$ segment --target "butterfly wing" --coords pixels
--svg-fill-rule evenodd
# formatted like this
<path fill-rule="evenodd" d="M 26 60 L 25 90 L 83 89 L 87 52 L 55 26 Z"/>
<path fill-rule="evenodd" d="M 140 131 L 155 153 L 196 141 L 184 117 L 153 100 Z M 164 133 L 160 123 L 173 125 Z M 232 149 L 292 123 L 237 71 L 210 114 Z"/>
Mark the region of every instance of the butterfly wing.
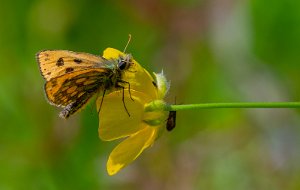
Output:
<path fill-rule="evenodd" d="M 61 76 L 70 73 L 91 68 L 104 68 L 108 62 L 104 57 L 98 56 L 86 53 L 67 51 L 69 50 L 44 50 L 37 53 L 36 57 L 42 76 L 48 81 L 53 78 Z"/>
<path fill-rule="evenodd" d="M 70 115 L 76 112 L 80 109 L 83 108 L 86 103 L 91 97 L 102 89 L 103 90 L 111 85 L 109 78 L 111 74 L 111 70 L 104 68 L 96 68 L 92 69 L 81 70 L 64 75 L 53 78 L 46 82 L 45 86 L 45 90 L 48 101 L 52 104 L 56 106 L 65 108 L 60 115 L 64 115 L 66 119 Z"/>

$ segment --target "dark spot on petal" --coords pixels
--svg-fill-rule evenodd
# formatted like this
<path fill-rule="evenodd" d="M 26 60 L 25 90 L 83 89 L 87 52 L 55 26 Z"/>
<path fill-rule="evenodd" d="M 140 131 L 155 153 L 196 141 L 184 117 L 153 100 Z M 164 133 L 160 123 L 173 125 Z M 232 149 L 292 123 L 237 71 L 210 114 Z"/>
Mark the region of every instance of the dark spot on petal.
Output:
<path fill-rule="evenodd" d="M 52 72 L 48 72 L 47 75 L 50 75 L 51 73 Z"/>
<path fill-rule="evenodd" d="M 152 84 L 157 88 L 157 84 L 153 81 L 152 80 Z"/>
<path fill-rule="evenodd" d="M 73 71 L 74 69 L 70 67 L 68 68 L 66 68 L 65 73 L 68 73 Z"/>
<path fill-rule="evenodd" d="M 82 61 L 83 60 L 79 59 L 75 58 L 73 61 L 78 64 L 80 64 Z"/>
<path fill-rule="evenodd" d="M 64 65 L 64 61 L 63 58 L 59 58 L 56 63 L 57 66 L 63 66 Z"/>

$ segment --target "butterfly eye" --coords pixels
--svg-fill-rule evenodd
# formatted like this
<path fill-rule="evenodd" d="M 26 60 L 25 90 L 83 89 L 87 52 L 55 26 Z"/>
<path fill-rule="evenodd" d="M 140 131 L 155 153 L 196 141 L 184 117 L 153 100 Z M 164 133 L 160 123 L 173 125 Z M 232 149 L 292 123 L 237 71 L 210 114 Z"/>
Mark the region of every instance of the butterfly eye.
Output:
<path fill-rule="evenodd" d="M 121 70 L 123 70 L 127 68 L 127 62 L 123 60 L 121 60 L 118 65 L 118 68 Z"/>

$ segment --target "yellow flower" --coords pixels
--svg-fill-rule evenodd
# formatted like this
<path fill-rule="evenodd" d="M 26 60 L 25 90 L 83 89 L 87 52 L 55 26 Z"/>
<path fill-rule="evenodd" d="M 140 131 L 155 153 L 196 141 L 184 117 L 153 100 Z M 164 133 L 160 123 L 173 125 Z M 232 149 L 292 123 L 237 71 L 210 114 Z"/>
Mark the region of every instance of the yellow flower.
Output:
<path fill-rule="evenodd" d="M 108 141 L 123 138 L 125 138 L 120 144 L 115 147 L 111 153 L 107 162 L 107 171 L 109 175 L 114 175 L 138 157 L 143 151 L 143 150 L 152 145 L 158 136 L 162 128 L 166 125 L 166 121 L 168 116 L 168 112 L 163 111 L 149 112 L 145 112 L 144 108 L 148 103 L 159 100 L 162 101 L 169 88 L 165 78 L 162 74 L 155 74 L 156 80 L 153 79 L 151 75 L 134 60 L 133 61 L 133 67 L 135 71 L 126 71 L 122 79 L 130 83 L 130 88 L 131 98 L 128 89 L 125 89 L 124 96 L 124 100 L 126 107 L 130 114 L 130 118 L 125 110 L 122 100 L 123 94 L 122 90 L 111 92 L 105 96 L 99 115 L 99 136 L 101 140 Z M 115 59 L 124 54 L 121 52 L 111 48 L 109 48 L 104 51 L 103 57 L 107 59 L 113 58 Z M 97 109 L 99 109 L 101 98 L 100 96 L 97 101 Z"/>

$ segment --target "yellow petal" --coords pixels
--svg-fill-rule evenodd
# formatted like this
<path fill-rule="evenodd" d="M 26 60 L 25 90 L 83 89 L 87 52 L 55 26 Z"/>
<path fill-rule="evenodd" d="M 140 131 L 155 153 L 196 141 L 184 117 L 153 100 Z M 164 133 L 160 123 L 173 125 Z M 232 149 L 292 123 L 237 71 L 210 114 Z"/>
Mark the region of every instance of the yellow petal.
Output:
<path fill-rule="evenodd" d="M 122 80 L 126 81 L 130 83 L 130 88 L 140 92 L 142 92 L 146 94 L 152 98 L 152 99 L 156 99 L 157 97 L 157 89 L 155 85 L 153 77 L 143 68 L 136 62 L 134 60 L 135 65 L 133 65 L 131 71 L 125 71 L 123 77 L 122 75 Z"/>
<path fill-rule="evenodd" d="M 145 94 L 131 89 L 131 96 L 133 100 L 130 98 L 128 90 L 124 90 L 124 99 L 125 105 L 130 115 L 130 118 L 124 106 L 122 99 L 123 96 L 122 91 L 115 91 L 109 94 L 104 97 L 103 102 L 101 109 L 99 113 L 99 127 L 98 131 L 99 133 L 99 137 L 103 140 L 108 141 L 128 136 L 137 132 L 142 129 L 143 125 L 139 125 L 142 121 L 143 116 L 144 112 L 144 104 L 152 100 Z M 101 101 L 103 96 L 99 96 L 97 100 L 97 110 L 99 110 Z"/>
<path fill-rule="evenodd" d="M 106 48 L 103 52 L 103 57 L 106 59 L 118 59 L 120 55 L 121 56 L 123 56 L 126 55 L 122 52 L 116 49 L 112 48 Z"/>
<path fill-rule="evenodd" d="M 154 140 L 155 140 L 157 135 L 157 131 L 156 128 L 147 127 L 146 124 L 141 124 L 145 126 L 145 128 L 137 133 L 129 137 L 119 144 L 112 152 L 109 157 L 107 164 L 107 171 L 109 175 L 113 175 L 120 171 L 123 168 L 129 164 L 133 161 L 141 154 L 143 150 L 153 144 Z"/>

